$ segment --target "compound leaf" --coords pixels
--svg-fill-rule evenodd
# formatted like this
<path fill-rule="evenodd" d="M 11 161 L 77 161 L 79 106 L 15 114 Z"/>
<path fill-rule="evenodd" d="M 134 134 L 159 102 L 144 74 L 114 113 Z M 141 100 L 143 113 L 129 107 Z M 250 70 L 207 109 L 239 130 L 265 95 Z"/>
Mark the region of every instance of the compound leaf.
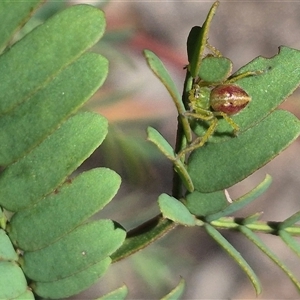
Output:
<path fill-rule="evenodd" d="M 19 259 L 22 269 L 12 261 L 17 259 L 11 244 L 6 235 L 0 235 L 2 259 L 7 261 L 0 261 L 0 299 L 33 299 L 33 293 L 28 289 L 23 270 L 35 281 L 32 287 L 39 296 L 47 298 L 65 298 L 81 291 L 89 286 L 103 274 L 111 262 L 109 256 L 121 245 L 125 238 L 125 232 L 114 222 L 107 220 L 82 224 L 93 214 L 107 204 L 115 194 L 120 184 L 120 178 L 115 172 L 102 168 L 86 172 L 72 180 L 65 180 L 101 143 L 107 134 L 107 120 L 97 114 L 85 112 L 71 117 L 96 91 L 104 83 L 108 70 L 108 61 L 98 54 L 84 52 L 97 42 L 104 32 L 105 20 L 103 12 L 89 5 L 78 5 L 70 7 L 47 20 L 5 51 L 0 57 L 0 125 L 2 129 L 0 135 L 0 165 L 4 167 L 0 175 L 0 185 L 3 189 L 1 194 L 0 205 L 6 209 L 16 213 L 12 225 L 6 225 L 6 220 L 0 209 L 0 218 L 1 226 L 10 230 L 11 238 L 23 251 L 24 259 Z M 40 1 L 29 1 L 16 4 L 9 1 L 1 1 L 0 9 L 1 22 L 8 20 L 4 27 L 5 32 L 0 39 L 0 48 L 6 46 L 14 33 L 23 24 Z"/>

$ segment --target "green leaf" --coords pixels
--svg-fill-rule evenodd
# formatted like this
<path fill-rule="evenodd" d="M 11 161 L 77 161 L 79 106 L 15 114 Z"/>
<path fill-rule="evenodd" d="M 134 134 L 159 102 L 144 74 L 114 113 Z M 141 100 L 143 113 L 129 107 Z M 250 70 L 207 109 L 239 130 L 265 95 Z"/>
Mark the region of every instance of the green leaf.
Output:
<path fill-rule="evenodd" d="M 241 232 L 252 242 L 266 255 L 277 265 L 282 269 L 294 284 L 299 291 L 300 291 L 300 283 L 296 278 L 294 275 L 282 261 L 264 244 L 259 237 L 248 228 L 245 226 L 241 226 L 240 225 L 239 230 Z"/>
<path fill-rule="evenodd" d="M 180 95 L 176 86 L 174 82 L 163 64 L 159 58 L 152 52 L 148 50 L 144 50 L 144 55 L 150 68 L 153 72 L 159 79 L 167 89 L 176 107 L 179 114 L 180 119 L 182 123 L 186 137 L 190 142 L 192 139 L 192 135 L 188 121 L 184 116 L 185 111 L 186 111 Z"/>
<path fill-rule="evenodd" d="M 111 261 L 110 257 L 100 261 L 77 273 L 75 273 L 68 277 L 48 282 L 34 282 L 31 286 L 36 294 L 43 298 L 50 299 L 63 299 L 76 294 L 86 289 L 96 282 L 98 279 L 104 275 L 110 265 Z"/>
<path fill-rule="evenodd" d="M 177 160 L 176 159 L 175 153 L 172 147 L 160 133 L 155 129 L 149 126 L 147 129 L 147 135 L 148 135 L 147 139 L 157 146 L 157 147 L 169 160 L 173 161 Z"/>
<path fill-rule="evenodd" d="M 297 72 L 297 67 L 300 62 L 300 51 L 298 50 L 282 46 L 278 54 L 270 58 L 258 57 L 240 69 L 233 75 L 238 75 L 249 71 L 256 72 L 262 72 L 261 74 L 252 76 L 245 77 L 235 82 L 235 84 L 241 87 L 250 95 L 252 99 L 248 106 L 236 115 L 232 116 L 233 121 L 237 123 L 240 128 L 240 133 L 246 130 L 261 121 L 285 100 L 300 84 L 300 72 Z M 224 120 L 220 118 L 215 134 L 208 140 L 211 142 L 220 142 L 232 138 L 232 127 Z M 207 123 L 198 121 L 194 129 L 198 136 L 202 136 L 207 129 Z"/>
<path fill-rule="evenodd" d="M 125 299 L 128 293 L 128 289 L 125 284 L 123 286 L 101 297 L 94 300 L 121 300 Z"/>
<path fill-rule="evenodd" d="M 48 20 L 42 25 L 37 27 L 12 47 L 0 57 L 0 114 L 6 113 L 29 98 L 60 72 L 64 68 L 74 61 L 85 51 L 98 41 L 104 32 L 105 26 L 105 21 L 103 12 L 91 6 L 85 5 L 77 5 L 69 8 L 57 14 Z"/>
<path fill-rule="evenodd" d="M 225 196 L 224 191 L 219 191 L 211 193 L 202 193 L 198 191 L 193 191 L 195 192 L 189 193 L 186 197 L 186 206 L 192 214 L 193 214 L 199 217 L 203 217 L 211 214 L 216 213 L 228 206 L 228 202 Z"/>
<path fill-rule="evenodd" d="M 24 262 L 22 267 L 26 276 L 35 281 L 46 282 L 60 280 L 71 276 L 93 265 L 111 255 L 115 250 L 121 246 L 125 238 L 125 231 L 111 220 L 100 220 L 81 225 L 67 235 L 56 242 L 40 250 L 32 252 L 25 252 L 24 257 Z"/>
<path fill-rule="evenodd" d="M 190 157 L 188 163 L 188 171 L 196 189 L 202 192 L 212 192 L 227 188 L 242 180 L 251 174 L 271 160 L 288 146 L 291 142 L 297 138 L 300 132 L 300 122 L 295 116 L 286 111 L 279 110 L 274 112 L 257 125 L 244 132 L 237 137 L 222 143 L 209 143 L 193 152 Z"/>
<path fill-rule="evenodd" d="M 184 205 L 184 204 L 179 201 L 173 197 L 170 196 L 166 194 L 161 194 L 158 199 L 158 203 L 161 211 L 164 217 L 182 225 L 189 226 L 194 226 L 195 224 L 195 219 Z"/>
<path fill-rule="evenodd" d="M 13 299 L 16 300 L 35 300 L 34 294 L 33 294 L 31 290 L 27 289 L 24 293 L 20 295 Z"/>
<path fill-rule="evenodd" d="M 204 23 L 202 27 L 196 26 L 192 28 L 189 34 L 187 42 L 187 49 L 189 65 L 189 70 L 191 74 L 194 78 L 198 76 L 199 71 L 204 52 L 207 42 L 210 25 L 213 17 L 219 4 L 219 1 L 216 1 L 212 6 Z"/>
<path fill-rule="evenodd" d="M 300 245 L 287 231 L 283 230 L 279 230 L 278 234 L 288 247 L 299 257 L 300 257 Z"/>
<path fill-rule="evenodd" d="M 27 289 L 27 283 L 23 272 L 19 266 L 14 262 L 4 261 L 0 261 L 0 299 L 9 300 L 9 299 L 13 299 L 19 296 L 24 293 Z"/>
<path fill-rule="evenodd" d="M 249 192 L 235 200 L 229 205 L 225 207 L 220 211 L 210 215 L 206 217 L 206 221 L 209 222 L 213 221 L 225 216 L 230 215 L 238 211 L 250 203 L 255 200 L 261 195 L 268 189 L 272 182 L 272 178 L 270 175 L 266 175 L 265 179 L 253 189 Z"/>
<path fill-rule="evenodd" d="M 282 46 L 279 49 L 279 53 L 271 58 L 259 57 L 243 67 L 234 75 L 237 75 L 249 71 L 263 71 L 263 74 L 255 76 L 249 76 L 239 80 L 237 84 L 244 89 L 252 98 L 252 100 L 243 114 L 237 115 L 236 120 L 241 128 L 246 129 L 252 126 L 264 118 L 292 94 L 300 84 L 300 75 L 295 66 L 299 65 L 300 61 L 300 51 L 292 48 Z"/>
<path fill-rule="evenodd" d="M 295 223 L 300 221 L 300 211 L 297 212 L 290 217 L 285 220 L 284 221 L 280 223 L 279 228 L 281 230 L 285 229 L 286 228 L 294 225 Z"/>
<path fill-rule="evenodd" d="M 199 73 L 199 77 L 203 80 L 207 82 L 214 83 L 222 82 L 226 80 L 229 75 L 231 74 L 232 68 L 232 63 L 228 58 L 224 57 L 216 57 L 208 56 L 203 59 L 201 63 Z"/>
<path fill-rule="evenodd" d="M 173 80 L 160 59 L 152 52 L 149 50 L 144 50 L 144 55 L 150 68 L 153 72 L 165 86 L 170 94 L 179 112 L 180 111 L 185 111 L 185 109 L 181 99 L 181 95 L 180 95 L 176 86 Z"/>
<path fill-rule="evenodd" d="M 185 280 L 183 279 L 181 279 L 178 285 L 168 294 L 162 298 L 160 299 L 163 300 L 179 300 L 183 294 L 184 293 L 185 285 Z"/>
<path fill-rule="evenodd" d="M 25 208 L 38 201 L 55 189 L 96 149 L 106 136 L 107 132 L 107 120 L 97 114 L 87 112 L 76 115 L 68 120 L 63 124 L 37 147 L 26 156 L 8 167 L 0 174 L 0 187 L 2 195 L 0 200 L 0 204 L 8 210 L 15 211 Z"/>
<path fill-rule="evenodd" d="M 225 251 L 229 254 L 248 276 L 255 289 L 257 295 L 261 294 L 261 286 L 258 278 L 252 269 L 249 265 L 237 250 L 219 233 L 214 227 L 207 223 L 204 225 L 207 232 Z"/>
<path fill-rule="evenodd" d="M 18 260 L 18 256 L 10 240 L 6 234 L 4 230 L 0 229 L 0 261 L 16 261 Z"/>
<path fill-rule="evenodd" d="M 252 214 L 243 219 L 243 220 L 242 224 L 245 225 L 250 225 L 258 221 L 261 216 L 262 216 L 263 212 L 258 212 L 253 214 Z"/>
<path fill-rule="evenodd" d="M 128 232 L 125 242 L 122 245 L 115 253 L 113 253 L 111 257 L 113 262 L 118 261 L 144 248 L 149 245 L 155 240 L 161 237 L 166 234 L 169 230 L 173 229 L 176 225 L 175 223 L 171 221 L 160 216 L 156 216 L 155 218 L 150 220 L 142 225 L 142 229 L 138 227 Z M 141 238 L 141 229 L 143 234 L 143 238 Z"/>
<path fill-rule="evenodd" d="M 121 181 L 120 176 L 110 169 L 98 168 L 81 174 L 71 181 L 68 181 L 59 188 L 52 194 L 37 203 L 34 207 L 23 210 L 14 215 L 10 223 L 9 232 L 10 238 L 16 246 L 24 251 L 34 251 L 44 247 L 52 243 L 66 234 L 105 206 L 115 195 L 120 185 Z"/>
<path fill-rule="evenodd" d="M 19 158 L 39 143 L 64 120 L 73 113 L 87 101 L 102 84 L 106 77 L 108 70 L 108 63 L 106 59 L 96 54 L 88 53 L 81 56 L 80 58 L 57 74 L 55 78 L 50 81 L 26 101 L 11 111 L 0 118 L 0 125 L 1 129 L 0 136 L 0 143 L 5 146 L 0 148 L 0 166 L 7 165 Z"/>
<path fill-rule="evenodd" d="M 30 16 L 38 7 L 45 0 L 19 1 L 18 2 L 7 0 L 2 0 L 0 3 L 0 16 L 1 24 L 5 24 L 5 26 L 0 26 L 0 51 L 8 44 L 11 39 L 13 35 L 20 27 L 24 25 L 24 24 Z"/>
<path fill-rule="evenodd" d="M 179 175 L 183 182 L 183 183 L 188 191 L 192 192 L 194 189 L 194 187 L 189 175 L 184 164 L 180 159 L 176 158 L 173 148 L 171 146 L 157 130 L 151 127 L 147 127 L 148 138 L 147 139 L 156 145 L 159 150 L 170 160 L 173 162 L 175 170 Z"/>

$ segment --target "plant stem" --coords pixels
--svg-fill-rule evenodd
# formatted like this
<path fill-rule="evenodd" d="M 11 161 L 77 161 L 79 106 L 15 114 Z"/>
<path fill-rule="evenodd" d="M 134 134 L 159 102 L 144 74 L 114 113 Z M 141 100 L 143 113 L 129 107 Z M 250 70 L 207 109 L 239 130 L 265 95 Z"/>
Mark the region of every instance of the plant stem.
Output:
<path fill-rule="evenodd" d="M 169 220 L 162 217 L 162 215 L 159 215 L 149 220 L 137 227 L 128 232 L 127 237 L 125 241 L 121 247 L 111 256 L 113 262 L 115 262 L 125 258 L 138 251 L 144 248 L 153 242 L 167 233 L 167 232 L 176 227 L 177 224 Z"/>
<path fill-rule="evenodd" d="M 186 137 L 182 122 L 181 123 L 182 116 L 178 116 L 177 121 L 178 119 L 177 128 L 176 138 L 175 149 L 175 153 L 177 154 L 183 150 L 186 147 L 188 138 L 190 137 Z M 183 195 L 183 188 L 182 181 L 180 177 L 177 172 L 173 168 L 173 179 L 172 196 L 178 199 L 180 199 Z M 191 90 L 193 82 L 193 78 L 192 78 L 190 73 L 187 69 L 182 96 L 182 102 L 185 107 L 185 109 L 188 109 L 187 98 L 188 92 Z M 181 159 L 184 160 L 185 156 L 183 155 Z"/>
<path fill-rule="evenodd" d="M 125 241 L 121 247 L 112 255 L 112 262 L 118 261 L 144 248 L 167 233 L 167 232 L 176 227 L 177 224 L 167 219 L 163 218 L 161 214 L 160 214 L 128 232 L 127 237 Z M 178 118 L 177 133 L 176 138 L 175 153 L 179 152 L 186 147 L 188 137 L 186 137 L 183 125 L 181 120 L 184 117 L 179 115 Z M 183 187 L 182 180 L 176 171 L 174 169 L 173 174 L 173 179 L 172 196 L 179 199 L 183 196 Z M 189 71 L 187 70 L 182 97 L 182 102 L 185 107 L 187 107 L 187 98 L 188 92 L 192 86 L 192 78 Z M 181 159 L 185 160 L 184 155 Z"/>
<path fill-rule="evenodd" d="M 177 224 L 169 220 L 162 217 L 162 215 L 158 215 L 130 231 L 129 231 L 125 242 L 111 257 L 113 262 L 123 259 L 144 248 L 164 235 L 171 230 L 175 228 Z M 221 229 L 234 230 L 239 230 L 240 226 L 242 225 L 253 231 L 268 234 L 279 235 L 280 226 L 283 222 L 255 221 L 251 223 L 242 223 L 248 218 L 223 217 L 208 223 L 213 227 Z M 284 228 L 286 232 L 293 236 L 300 236 L 300 225 L 295 225 Z M 206 222 L 200 220 L 196 223 L 199 227 L 204 226 Z"/>
<path fill-rule="evenodd" d="M 225 217 L 220 218 L 220 219 L 210 222 L 211 225 L 222 229 L 238 229 L 240 225 L 243 225 L 248 228 L 252 231 L 263 233 L 270 234 L 278 235 L 278 230 L 279 232 L 281 222 L 274 222 L 266 221 L 268 222 L 260 221 L 255 221 L 251 223 L 243 224 L 243 218 Z M 286 227 L 284 230 L 290 234 L 296 236 L 300 236 L 300 225 L 293 225 L 289 227 Z"/>

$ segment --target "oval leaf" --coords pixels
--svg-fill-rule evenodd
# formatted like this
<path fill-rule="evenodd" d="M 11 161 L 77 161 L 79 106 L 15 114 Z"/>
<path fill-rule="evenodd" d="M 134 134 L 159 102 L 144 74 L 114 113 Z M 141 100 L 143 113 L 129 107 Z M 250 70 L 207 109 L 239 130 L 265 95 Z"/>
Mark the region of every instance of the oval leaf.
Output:
<path fill-rule="evenodd" d="M 16 246 L 24 251 L 33 251 L 44 247 L 52 243 L 72 230 L 95 213 L 104 207 L 112 198 L 116 194 L 121 182 L 120 176 L 111 170 L 103 168 L 97 168 L 81 174 L 71 181 L 66 183 L 52 194 L 40 201 L 32 208 L 20 211 L 14 215 L 11 221 L 9 230 L 10 238 Z"/>
<path fill-rule="evenodd" d="M 20 2 L 10 1 L 0 1 L 0 16 L 1 24 L 5 24 L 5 26 L 0 26 L 0 51 L 8 44 L 11 39 L 13 35 L 21 26 L 25 24 L 26 21 L 44 0 L 33 0 L 29 1 L 24 1 Z"/>
<path fill-rule="evenodd" d="M 31 290 L 27 289 L 24 293 L 13 299 L 16 300 L 35 300 L 36 298 L 35 299 L 34 295 Z"/>
<path fill-rule="evenodd" d="M 98 41 L 104 32 L 105 26 L 105 19 L 102 11 L 91 6 L 85 5 L 75 5 L 57 14 L 48 20 L 42 25 L 37 27 L 12 47 L 0 57 L 0 114 L 4 114 L 19 104 L 26 100 L 52 78 L 62 69 L 74 61 L 85 51 Z"/>
<path fill-rule="evenodd" d="M 86 289 L 96 282 L 99 278 L 103 276 L 107 270 L 111 262 L 111 258 L 107 258 L 95 264 L 94 264 L 86 269 L 66 278 L 53 281 L 49 282 L 36 282 L 31 285 L 32 288 L 37 295 L 46 299 L 63 299 L 71 296 L 77 294 Z"/>
<path fill-rule="evenodd" d="M 171 146 L 159 132 L 155 129 L 151 127 L 148 127 L 147 131 L 148 135 L 148 140 L 155 144 L 160 151 L 170 160 L 173 162 L 176 171 L 180 177 L 183 183 L 188 191 L 191 192 L 195 189 L 189 175 L 184 164 L 180 159 L 176 158 L 173 148 Z"/>
<path fill-rule="evenodd" d="M 6 300 L 13 299 L 19 296 L 24 293 L 27 289 L 27 283 L 23 272 L 21 268 L 16 263 L 5 261 L 0 261 L 0 299 L 4 299 Z"/>
<path fill-rule="evenodd" d="M 18 260 L 18 256 L 10 240 L 6 234 L 4 230 L 0 229 L 0 261 L 16 261 Z M 0 272 L 0 276 L 1 278 L 1 274 Z"/>
<path fill-rule="evenodd" d="M 26 156 L 8 167 L 0 174 L 0 183 L 1 195 L 0 204 L 8 210 L 15 211 L 25 208 L 38 201 L 53 190 L 65 180 L 67 176 L 71 173 L 96 149 L 106 136 L 107 132 L 107 120 L 97 114 L 85 112 L 77 115 L 69 119 L 63 124 L 37 147 Z"/>
<path fill-rule="evenodd" d="M 186 196 L 186 206 L 192 214 L 196 215 L 197 216 L 202 217 L 218 212 L 228 206 L 228 202 L 224 193 L 224 191 L 219 191 L 212 193 L 202 193 L 198 191 L 194 191 Z"/>
<path fill-rule="evenodd" d="M 61 71 L 53 80 L 49 82 L 28 100 L 17 107 L 9 113 L 4 115 L 0 119 L 0 144 L 4 146 L 0 150 L 0 165 L 3 166 L 7 165 L 19 158 L 39 143 L 65 119 L 80 108 L 95 92 L 103 83 L 107 75 L 108 69 L 108 61 L 99 55 L 91 53 L 87 53 L 81 57 L 71 65 Z"/>
<path fill-rule="evenodd" d="M 147 129 L 147 133 L 148 135 L 147 139 L 157 146 L 157 147 L 169 160 L 173 161 L 177 160 L 176 159 L 175 153 L 172 147 L 160 133 L 155 129 L 151 127 L 149 127 Z"/>
<path fill-rule="evenodd" d="M 249 71 L 254 72 L 261 72 L 261 74 L 245 77 L 234 83 L 244 89 L 252 99 L 248 106 L 236 115 L 232 116 L 233 121 L 237 123 L 240 129 L 240 133 L 255 125 L 262 120 L 284 101 L 300 84 L 300 72 L 297 72 L 296 66 L 300 65 L 300 51 L 298 50 L 286 47 L 280 47 L 279 53 L 271 58 L 258 57 L 243 67 L 233 75 L 238 75 Z M 215 134 L 210 138 L 210 142 L 220 142 L 232 138 L 232 127 L 224 120 L 220 118 Z M 207 131 L 207 122 L 194 122 L 194 129 L 197 135 L 201 136 Z"/>
<path fill-rule="evenodd" d="M 196 150 L 191 154 L 188 164 L 188 171 L 196 189 L 202 192 L 213 192 L 227 188 L 242 180 L 267 163 L 287 147 L 293 140 L 297 138 L 300 132 L 300 122 L 295 116 L 286 111 L 279 110 L 274 112 L 261 122 L 255 126 L 234 138 L 222 143 L 209 143 L 203 147 Z"/>
<path fill-rule="evenodd" d="M 201 63 L 199 73 L 199 77 L 203 80 L 207 82 L 214 83 L 222 82 L 227 79 L 227 77 L 231 74 L 232 68 L 232 63 L 228 58 L 224 57 L 213 57 L 209 56 L 205 58 L 204 58 Z"/>
<path fill-rule="evenodd" d="M 181 97 L 175 84 L 162 62 L 154 53 L 148 50 L 144 50 L 144 55 L 150 68 L 153 72 L 159 79 L 167 89 L 176 107 L 180 117 L 185 134 L 188 140 L 191 141 L 192 137 L 190 127 L 187 118 L 184 117 L 185 107 L 182 101 Z"/>
<path fill-rule="evenodd" d="M 44 282 L 60 280 L 73 275 L 106 258 L 113 253 L 116 249 L 120 247 L 124 240 L 126 234 L 124 230 L 117 226 L 117 224 L 110 220 L 101 220 L 99 221 L 87 223 L 78 227 L 73 231 L 55 243 L 47 247 L 37 251 L 31 252 L 25 252 L 24 257 L 23 269 L 25 274 L 34 281 L 39 281 Z"/>
<path fill-rule="evenodd" d="M 195 224 L 195 219 L 184 205 L 184 204 L 179 201 L 173 197 L 170 196 L 166 194 L 161 194 L 158 199 L 158 203 L 161 211 L 164 217 L 182 225 L 189 226 L 194 226 Z"/>

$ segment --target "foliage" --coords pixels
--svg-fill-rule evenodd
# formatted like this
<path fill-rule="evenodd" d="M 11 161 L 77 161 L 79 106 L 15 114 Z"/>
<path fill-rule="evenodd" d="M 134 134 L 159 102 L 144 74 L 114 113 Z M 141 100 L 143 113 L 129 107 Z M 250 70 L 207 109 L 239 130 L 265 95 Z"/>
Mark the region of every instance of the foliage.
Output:
<path fill-rule="evenodd" d="M 248 276 L 258 294 L 262 291 L 259 279 L 247 261 L 221 233 L 220 229 L 239 231 L 285 272 L 300 292 L 300 283 L 291 271 L 264 243 L 255 232 L 277 235 L 299 256 L 300 246 L 292 236 L 300 236 L 300 211 L 282 222 L 264 222 L 259 220 L 260 212 L 243 219 L 231 216 L 255 200 L 268 189 L 272 181 L 269 175 L 252 190 L 237 199 L 231 200 L 226 189 L 247 177 L 274 158 L 300 135 L 300 121 L 289 112 L 276 108 L 300 85 L 300 74 L 293 72 L 300 59 L 300 51 L 282 46 L 277 56 L 270 58 L 258 57 L 231 76 L 232 62 L 208 43 L 209 26 L 220 2 L 214 3 L 203 26 L 192 28 L 187 41 L 188 64 L 186 68 L 186 78 L 181 96 L 164 65 L 153 52 L 145 49 L 144 54 L 150 68 L 167 89 L 178 111 L 177 142 L 174 149 L 157 130 L 151 127 L 147 130 L 148 138 L 174 166 L 173 195 L 163 193 L 157 198 L 161 214 L 128 232 L 114 221 L 105 219 L 91 221 L 90 217 L 107 205 L 118 191 L 121 182 L 120 175 L 107 168 L 95 168 L 77 175 L 74 172 L 106 138 L 108 128 L 107 119 L 95 113 L 78 111 L 103 83 L 108 73 L 108 60 L 99 54 L 87 52 L 103 35 L 105 28 L 105 19 L 102 11 L 88 5 L 74 5 L 56 14 L 13 44 L 13 37 L 43 1 L 15 3 L 4 0 L 0 5 L 0 16 L 8 25 L 0 30 L 0 49 L 4 50 L 0 58 L 0 106 L 1 140 L 0 159 L 1 166 L 0 183 L 0 299 L 66 298 L 87 288 L 106 272 L 110 264 L 126 257 L 145 247 L 178 225 L 203 228 L 237 263 Z M 228 117 L 225 113 L 213 111 L 209 106 L 204 109 L 201 102 L 210 103 L 210 90 L 228 83 L 237 85 L 251 97 L 251 103 L 238 114 Z M 97 299 L 125 299 L 129 290 L 125 285 Z M 184 291 L 185 281 L 181 280 L 177 286 L 161 299 L 180 299 Z M 238 124 L 238 137 L 232 137 L 232 124 Z M 206 143 L 200 144 L 205 134 L 209 138 Z M 195 113 L 195 104 L 200 109 Z"/>
<path fill-rule="evenodd" d="M 6 210 L 2 216 L 2 223 L 10 238 L 10 242 L 6 239 L 1 246 L 2 251 L 10 252 L 10 256 L 2 256 L 0 290 L 2 299 L 14 299 L 28 297 L 33 298 L 31 290 L 37 295 L 47 298 L 63 298 L 77 293 L 86 288 L 104 274 L 111 261 L 109 257 L 122 243 L 125 238 L 125 231 L 117 224 L 110 220 L 88 221 L 89 217 L 102 208 L 114 197 L 120 185 L 120 177 L 114 171 L 103 168 L 98 168 L 84 173 L 74 178 L 72 174 L 81 163 L 101 144 L 107 133 L 107 123 L 106 119 L 94 113 L 85 112 L 73 115 L 104 82 L 108 71 L 108 62 L 104 57 L 93 53 L 84 53 L 104 34 L 105 22 L 103 12 L 88 5 L 78 5 L 65 10 L 49 19 L 42 25 L 38 26 L 2 54 L 0 64 L 2 80 L 1 91 L 1 150 L 0 159 L 3 169 L 1 176 L 2 193 L 0 203 L 4 209 L 15 213 L 7 226 L 5 224 Z M 32 11 L 38 6 L 38 2 L 11 3 L 3 2 L 0 11 L 14 19 L 15 25 L 11 30 L 10 36 L 14 33 L 15 27 L 22 25 Z M 23 255 L 13 255 L 11 243 L 21 251 Z M 3 35 L 2 45 L 8 44 L 8 38 Z M 29 278 L 30 288 L 28 289 L 24 275 Z"/>

